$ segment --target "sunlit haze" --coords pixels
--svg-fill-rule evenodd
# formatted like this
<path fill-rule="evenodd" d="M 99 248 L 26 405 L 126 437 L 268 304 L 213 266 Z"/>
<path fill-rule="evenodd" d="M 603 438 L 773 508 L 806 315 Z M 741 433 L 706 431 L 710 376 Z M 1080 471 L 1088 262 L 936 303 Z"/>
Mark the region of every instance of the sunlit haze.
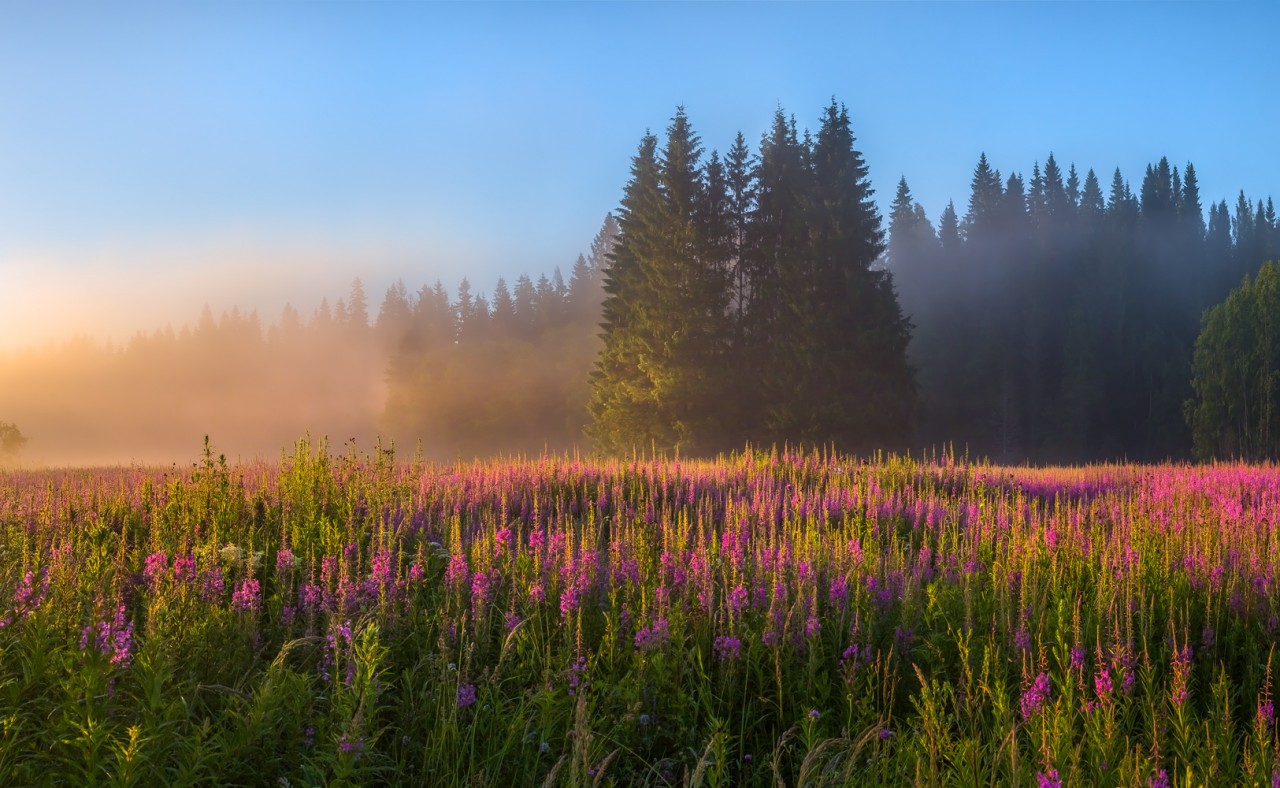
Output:
<path fill-rule="evenodd" d="M 1205 206 L 1244 193 L 1262 200 L 1280 188 L 1280 113 L 1274 69 L 1266 64 L 1280 26 L 1280 5 L 1272 3 L 390 3 L 285 1 L 268 3 L 7 3 L 0 7 L 0 356 L 77 336 L 123 344 L 137 333 L 196 325 L 206 304 L 216 316 L 235 307 L 273 325 L 287 303 L 308 318 L 320 303 L 344 296 L 356 276 L 365 284 L 372 319 L 387 288 L 400 279 L 411 294 L 440 280 L 451 294 L 465 276 L 477 293 L 492 294 L 497 278 L 569 272 L 619 202 L 637 144 L 648 129 L 659 134 L 682 105 L 707 151 L 726 151 L 738 130 L 754 146 L 779 106 L 811 130 L 833 96 L 846 105 L 884 217 L 902 175 L 934 224 L 950 199 L 961 209 L 980 153 L 1004 174 L 1027 173 L 1051 153 L 1063 167 L 1094 168 L 1105 185 L 1117 166 L 1136 187 L 1147 165 L 1165 155 L 1178 168 L 1193 160 Z M 131 459 L 105 450 L 86 459 Z"/>

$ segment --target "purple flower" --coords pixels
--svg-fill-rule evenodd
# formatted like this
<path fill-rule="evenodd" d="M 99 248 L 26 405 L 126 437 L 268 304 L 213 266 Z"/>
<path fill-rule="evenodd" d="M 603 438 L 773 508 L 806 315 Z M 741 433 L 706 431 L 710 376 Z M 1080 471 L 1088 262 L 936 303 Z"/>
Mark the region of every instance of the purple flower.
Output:
<path fill-rule="evenodd" d="M 1051 769 L 1047 774 L 1042 772 L 1037 772 L 1037 776 L 1038 788 L 1061 788 L 1062 782 L 1057 769 Z"/>
<path fill-rule="evenodd" d="M 255 614 L 259 611 L 260 603 L 260 583 L 254 578 L 245 578 L 238 585 L 232 597 L 232 606 L 234 610 Z"/>
<path fill-rule="evenodd" d="M 848 585 L 847 578 L 842 575 L 834 579 L 831 584 L 828 591 L 828 600 L 830 605 L 837 608 L 841 607 L 845 604 L 848 594 Z"/>
<path fill-rule="evenodd" d="M 512 537 L 512 533 L 509 527 L 505 527 L 495 532 L 494 558 L 498 558 L 502 556 L 505 550 L 509 548 Z"/>
<path fill-rule="evenodd" d="M 364 742 L 363 738 L 351 739 L 345 732 L 339 740 L 339 748 L 340 752 L 348 754 L 354 754 L 358 760 L 364 749 Z"/>
<path fill-rule="evenodd" d="M 504 630 L 508 635 L 513 631 L 522 623 L 519 615 L 514 612 L 507 612 L 504 617 Z"/>
<path fill-rule="evenodd" d="M 168 575 L 168 557 L 164 551 L 157 551 L 146 558 L 143 575 L 147 583 L 149 593 L 155 594 L 161 585 Z"/>
<path fill-rule="evenodd" d="M 294 562 L 294 556 L 290 548 L 283 548 L 277 553 L 276 570 L 278 575 L 285 575 L 293 568 Z"/>
<path fill-rule="evenodd" d="M 893 731 L 887 728 L 881 728 L 878 735 L 881 741 L 885 741 L 889 739 L 893 736 Z"/>
<path fill-rule="evenodd" d="M 41 580 L 37 586 L 33 572 L 28 570 L 14 591 L 13 616 L 6 616 L 0 619 L 0 628 L 4 628 L 15 620 L 25 620 L 31 612 L 40 606 L 47 595 L 49 584 L 48 569 L 41 569 Z"/>
<path fill-rule="evenodd" d="M 1175 650 L 1172 662 L 1173 676 L 1171 694 L 1171 699 L 1176 707 L 1180 707 L 1186 702 L 1189 696 L 1188 683 L 1191 665 L 1191 648 L 1187 646 L 1180 650 Z"/>
<path fill-rule="evenodd" d="M 1032 647 L 1032 639 L 1028 630 L 1024 627 L 1020 627 L 1014 634 L 1014 643 L 1017 649 L 1021 652 L 1029 652 Z"/>
<path fill-rule="evenodd" d="M 634 642 L 637 649 L 643 653 L 648 653 L 665 647 L 670 641 L 667 618 L 658 618 L 652 625 L 640 629 L 635 636 Z"/>
<path fill-rule="evenodd" d="M 202 600 L 208 603 L 220 603 L 225 590 L 225 585 L 221 568 L 216 566 L 200 574 L 200 595 Z"/>
<path fill-rule="evenodd" d="M 1256 715 L 1258 726 L 1264 730 L 1270 729 L 1275 720 L 1275 714 L 1273 702 L 1270 698 L 1263 697 L 1259 699 Z"/>
<path fill-rule="evenodd" d="M 175 557 L 173 567 L 173 576 L 175 582 L 185 582 L 195 577 L 195 561 L 194 556 L 188 555 Z"/>
<path fill-rule="evenodd" d="M 735 661 L 741 658 L 741 640 L 734 636 L 718 636 L 714 644 L 714 650 L 716 657 L 722 661 Z"/>
<path fill-rule="evenodd" d="M 299 595 L 302 608 L 307 612 L 314 615 L 320 611 L 323 603 L 323 593 L 321 587 L 317 585 L 309 583 L 303 583 Z"/>
<path fill-rule="evenodd" d="M 568 693 L 570 697 L 575 697 L 580 690 L 586 688 L 590 684 L 582 677 L 587 665 L 585 657 L 578 657 L 570 666 L 566 673 L 568 688 Z"/>
<path fill-rule="evenodd" d="M 821 713 L 816 709 L 811 709 L 807 715 L 808 719 L 812 721 L 816 721 L 820 719 Z"/>
<path fill-rule="evenodd" d="M 125 605 L 120 604 L 111 620 L 88 625 L 82 631 L 80 648 L 87 651 L 91 644 L 99 654 L 109 657 L 110 663 L 122 668 L 129 666 L 131 659 L 133 624 L 125 619 Z"/>
<path fill-rule="evenodd" d="M 1095 692 L 1099 705 L 1105 705 L 1110 703 L 1113 690 L 1112 678 L 1109 669 L 1100 666 L 1094 678 Z"/>
<path fill-rule="evenodd" d="M 1216 638 L 1216 634 L 1214 628 L 1210 625 L 1206 624 L 1202 631 L 1202 650 L 1205 651 L 1212 649 L 1215 644 Z"/>
<path fill-rule="evenodd" d="M 447 585 L 452 589 L 461 588 L 468 578 L 468 567 L 465 556 L 461 554 L 453 554 L 450 559 L 447 566 L 444 578 Z"/>
<path fill-rule="evenodd" d="M 476 689 L 473 683 L 459 686 L 457 693 L 457 708 L 462 709 L 468 708 L 474 705 L 476 701 Z"/>
<path fill-rule="evenodd" d="M 1160 769 L 1157 773 L 1148 780 L 1148 784 L 1149 788 L 1170 788 L 1170 782 L 1166 770 Z"/>
<path fill-rule="evenodd" d="M 1033 682 L 1022 694 L 1020 701 L 1020 706 L 1024 719 L 1030 719 L 1038 713 L 1051 696 L 1050 676 L 1044 672 L 1040 672 Z"/>
<path fill-rule="evenodd" d="M 476 572 L 472 578 L 471 589 L 473 614 L 479 616 L 490 600 L 490 578 L 487 572 Z"/>

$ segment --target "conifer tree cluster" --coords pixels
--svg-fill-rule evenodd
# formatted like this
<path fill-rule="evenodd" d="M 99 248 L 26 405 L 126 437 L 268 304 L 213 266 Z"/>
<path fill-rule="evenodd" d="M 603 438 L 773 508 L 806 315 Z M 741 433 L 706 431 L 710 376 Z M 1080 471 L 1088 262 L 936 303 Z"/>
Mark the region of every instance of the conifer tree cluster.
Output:
<path fill-rule="evenodd" d="M 598 449 L 621 452 L 634 448 L 704 453 L 751 443 L 833 444 L 847 449 L 906 444 L 915 400 L 913 373 L 905 360 L 910 328 L 897 303 L 890 274 L 876 265 L 884 247 L 882 225 L 863 157 L 856 148 L 847 109 L 833 101 L 823 112 L 817 134 L 798 134 L 796 122 L 779 110 L 753 156 L 740 133 L 723 159 L 715 151 L 706 156 L 683 108 L 678 109 L 662 141 L 646 133 L 635 155 L 619 214 L 619 239 L 605 274 L 601 353 L 591 381 L 590 433 Z"/>
<path fill-rule="evenodd" d="M 206 433 L 234 453 L 274 453 L 306 431 L 372 445 L 375 434 L 438 459 L 506 452 L 672 450 L 702 455 L 752 444 L 833 444 L 843 450 L 946 447 L 1003 462 L 1280 456 L 1274 332 L 1277 272 L 1258 267 L 1280 257 L 1280 221 L 1270 198 L 1203 203 L 1195 166 L 1174 167 L 1165 157 L 1147 167 L 1136 191 L 1117 169 L 1108 181 L 1048 157 L 1029 172 L 1002 175 L 983 154 L 973 169 L 967 202 L 948 204 L 934 226 L 903 177 L 890 208 L 886 235 L 845 108 L 832 101 L 812 135 L 779 110 L 753 151 L 740 132 L 725 154 L 706 153 L 684 110 L 678 110 L 662 139 L 646 133 L 638 147 L 616 221 L 612 215 L 569 273 L 497 281 L 486 295 L 465 278 L 452 294 L 439 283 L 413 290 L 398 282 L 373 306 L 358 278 L 345 296 L 305 314 L 288 305 L 269 326 L 253 311 L 203 312 L 192 326 L 141 333 L 122 346 L 80 340 L 0 355 L 0 413 L 31 439 L 24 456 L 96 461 L 185 457 Z"/>
<path fill-rule="evenodd" d="M 379 420 L 380 431 L 404 445 L 421 444 L 430 456 L 483 456 L 487 454 L 570 450 L 581 444 L 586 412 L 588 376 L 600 346 L 598 331 L 605 261 L 619 234 L 617 221 L 609 214 L 586 256 L 580 254 L 566 282 L 558 269 L 535 280 L 521 274 L 512 289 L 499 277 L 490 297 L 474 291 L 469 280 L 463 279 L 453 300 L 439 282 L 409 295 L 401 284 L 388 290 L 373 329 L 388 357 L 386 402 Z"/>
<path fill-rule="evenodd" d="M 1280 252 L 1273 204 L 1239 197 L 1233 217 L 1225 201 L 1210 205 L 1206 225 L 1195 167 L 1175 168 L 1164 158 L 1147 168 L 1137 193 L 1116 169 L 1107 188 L 1091 169 L 1081 178 L 1073 164 L 1064 172 L 1052 154 L 1025 179 L 1017 172 L 1004 178 L 982 155 L 974 169 L 964 218 L 949 204 L 934 229 L 902 178 L 891 209 L 887 258 L 914 330 L 910 356 L 920 375 L 922 410 L 916 442 L 923 447 L 947 444 L 999 460 L 1060 462 L 1123 458 L 1149 460 L 1187 456 L 1191 440 L 1183 405 L 1191 395 L 1191 359 L 1202 312 L 1266 259 Z"/>

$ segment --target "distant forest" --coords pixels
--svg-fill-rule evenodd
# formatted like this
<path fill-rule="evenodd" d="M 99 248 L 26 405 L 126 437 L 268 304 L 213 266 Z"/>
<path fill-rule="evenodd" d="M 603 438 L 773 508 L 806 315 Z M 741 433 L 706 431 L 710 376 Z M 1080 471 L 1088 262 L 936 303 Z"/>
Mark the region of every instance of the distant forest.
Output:
<path fill-rule="evenodd" d="M 1203 313 L 1269 259 L 1280 259 L 1280 225 L 1270 198 L 1202 203 L 1195 167 L 1161 159 L 1147 167 L 1136 188 L 1116 169 L 1105 187 L 1093 169 L 1062 168 L 1051 153 L 1025 172 L 1002 173 L 982 154 L 975 165 L 963 216 L 952 204 L 933 223 L 901 178 L 888 217 L 881 217 L 845 111 L 832 103 L 814 136 L 779 111 L 754 152 L 739 134 L 726 155 L 706 154 L 681 110 L 661 143 L 650 134 L 642 140 L 620 208 L 568 272 L 496 282 L 487 292 L 465 279 L 453 294 L 441 286 L 391 286 L 373 309 L 359 279 L 341 299 L 305 315 L 290 306 L 269 326 L 254 312 L 204 313 L 194 326 L 143 333 L 119 347 L 84 339 L 0 356 L 0 416 L 23 429 L 31 457 L 190 457 L 204 434 L 235 452 L 271 455 L 308 430 L 371 444 L 374 434 L 434 458 L 629 445 L 701 452 L 786 440 L 918 450 L 946 446 L 1002 461 L 1062 462 L 1190 458 L 1192 443 L 1183 405 L 1191 396 L 1191 361 Z"/>

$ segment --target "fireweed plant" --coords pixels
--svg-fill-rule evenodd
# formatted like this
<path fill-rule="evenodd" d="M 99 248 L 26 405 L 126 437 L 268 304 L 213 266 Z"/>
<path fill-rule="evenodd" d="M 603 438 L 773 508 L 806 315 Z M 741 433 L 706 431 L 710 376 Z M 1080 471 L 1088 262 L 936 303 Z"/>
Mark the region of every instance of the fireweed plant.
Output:
<path fill-rule="evenodd" d="M 278 463 L 231 466 L 208 451 L 192 468 L 29 471 L 0 473 L 0 784 L 847 785 L 872 784 L 1047 785 L 1280 785 L 1273 646 L 1280 631 L 1280 468 L 1237 465 L 1010 469 L 945 457 L 862 460 L 830 453 L 748 452 L 711 461 L 550 457 L 442 465 L 395 462 L 390 451 L 337 455 L 304 441 Z"/>

